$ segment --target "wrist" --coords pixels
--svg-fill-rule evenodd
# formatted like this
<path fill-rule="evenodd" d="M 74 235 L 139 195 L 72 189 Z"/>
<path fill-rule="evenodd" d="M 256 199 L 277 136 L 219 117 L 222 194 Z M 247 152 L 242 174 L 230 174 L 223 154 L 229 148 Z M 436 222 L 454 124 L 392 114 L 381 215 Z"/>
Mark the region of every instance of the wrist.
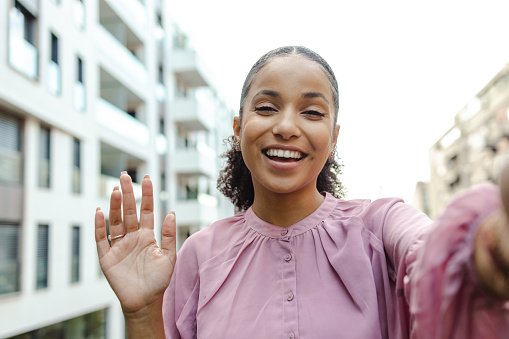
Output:
<path fill-rule="evenodd" d="M 481 225 L 476 235 L 474 254 L 474 264 L 482 285 L 490 292 L 499 298 L 506 300 L 509 299 L 509 249 L 502 245 L 509 242 L 509 225 L 507 225 L 507 218 L 504 211 L 500 210 L 493 213 L 486 218 Z"/>
<path fill-rule="evenodd" d="M 165 338 L 164 331 L 164 326 L 162 314 L 162 298 L 159 299 L 137 311 L 127 311 L 123 310 L 126 328 L 126 338 Z"/>

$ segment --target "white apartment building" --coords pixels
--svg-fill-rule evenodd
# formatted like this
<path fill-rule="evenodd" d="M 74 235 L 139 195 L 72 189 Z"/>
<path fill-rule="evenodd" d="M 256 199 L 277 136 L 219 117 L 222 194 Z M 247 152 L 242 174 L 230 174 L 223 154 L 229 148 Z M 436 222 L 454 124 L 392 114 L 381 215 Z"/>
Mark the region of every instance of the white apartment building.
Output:
<path fill-rule="evenodd" d="M 218 97 L 197 53 L 189 46 L 186 38 L 170 20 L 171 2 L 160 0 L 0 0 L 0 338 L 124 338 L 123 319 L 119 304 L 100 270 L 94 240 L 94 213 L 97 206 L 108 212 L 109 194 L 118 181 L 120 171 L 127 170 L 132 176 L 139 201 L 141 193 L 139 183 L 146 172 L 154 181 L 156 220 L 161 221 L 170 210 L 177 211 L 178 247 L 191 234 L 233 211 L 232 206 L 219 196 L 215 188 L 223 139 L 231 129 L 233 113 Z"/>
<path fill-rule="evenodd" d="M 427 186 L 430 216 L 435 217 L 440 213 L 455 194 L 464 189 L 473 185 L 489 182 L 497 182 L 502 166 L 509 163 L 509 65 L 507 63 L 456 116 L 454 124 L 430 149 L 430 182 Z"/>

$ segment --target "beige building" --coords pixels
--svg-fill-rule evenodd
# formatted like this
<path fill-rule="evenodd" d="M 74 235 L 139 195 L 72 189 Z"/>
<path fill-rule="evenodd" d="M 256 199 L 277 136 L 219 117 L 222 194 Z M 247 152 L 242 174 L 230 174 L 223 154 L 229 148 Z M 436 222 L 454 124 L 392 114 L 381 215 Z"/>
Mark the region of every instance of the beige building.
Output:
<path fill-rule="evenodd" d="M 100 270 L 95 247 L 93 217 L 96 206 L 101 206 L 107 214 L 110 192 L 118 182 L 119 171 L 126 170 L 132 175 L 139 204 L 141 178 L 148 172 L 154 180 L 156 219 L 161 221 L 169 210 L 177 211 L 179 247 L 190 234 L 233 212 L 232 206 L 219 196 L 215 189 L 222 140 L 230 132 L 233 113 L 219 98 L 197 54 L 169 17 L 171 2 L 156 0 L 0 0 L 0 186 L 0 338 L 124 338 L 123 319 L 119 305 Z"/>
<path fill-rule="evenodd" d="M 458 191 L 476 184 L 488 182 L 497 182 L 500 171 L 509 155 L 508 147 L 509 143 L 509 64 L 508 64 L 456 115 L 454 125 L 433 146 L 430 151 L 431 180 L 429 184 L 429 202 L 430 216 L 435 217 Z"/>

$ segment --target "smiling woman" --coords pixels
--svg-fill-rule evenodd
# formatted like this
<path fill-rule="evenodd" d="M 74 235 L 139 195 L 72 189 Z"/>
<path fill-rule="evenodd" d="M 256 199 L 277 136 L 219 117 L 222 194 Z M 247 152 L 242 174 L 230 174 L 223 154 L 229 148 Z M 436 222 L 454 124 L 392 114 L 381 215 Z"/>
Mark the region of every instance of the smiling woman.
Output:
<path fill-rule="evenodd" d="M 163 223 L 161 249 L 157 247 L 154 235 L 152 184 L 147 175 L 143 180 L 139 230 L 131 179 L 125 172 L 121 176 L 122 193 L 116 188 L 111 197 L 110 214 L 111 248 L 107 241 L 103 212 L 96 212 L 96 238 L 101 267 L 122 305 L 128 338 L 290 338 L 504 338 L 509 330 L 509 277 L 509 226 L 507 215 L 509 203 L 509 168 L 503 176 L 502 199 L 496 186 L 479 187 L 459 195 L 435 222 L 397 198 L 346 201 L 341 199 L 342 187 L 337 177 L 340 169 L 334 154 L 339 128 L 337 124 L 338 104 L 337 81 L 328 64 L 314 52 L 304 47 L 284 47 L 265 54 L 252 68 L 243 86 L 239 116 L 234 119 L 230 148 L 225 154 L 228 163 L 220 176 L 218 187 L 236 206 L 238 213 L 192 235 L 182 246 L 177 261 L 175 247 L 175 214 L 170 212 Z"/>

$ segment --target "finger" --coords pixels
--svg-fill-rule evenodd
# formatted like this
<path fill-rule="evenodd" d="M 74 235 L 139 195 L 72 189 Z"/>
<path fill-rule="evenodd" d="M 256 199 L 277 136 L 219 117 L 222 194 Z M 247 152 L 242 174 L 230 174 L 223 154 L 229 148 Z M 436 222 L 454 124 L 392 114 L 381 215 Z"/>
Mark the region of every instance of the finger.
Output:
<path fill-rule="evenodd" d="M 136 208 L 136 203 L 132 183 L 131 177 L 126 172 L 122 172 L 120 178 L 120 182 L 122 190 L 123 215 L 124 225 L 125 229 L 127 233 L 139 230 L 138 229 L 138 222 Z"/>
<path fill-rule="evenodd" d="M 109 229 L 111 237 L 113 238 L 116 236 L 124 234 L 124 227 L 122 223 L 121 206 L 122 196 L 118 186 L 115 186 L 111 195 L 110 200 L 109 225 Z M 115 240 L 112 240 L 112 244 Z"/>
<path fill-rule="evenodd" d="M 153 205 L 154 207 L 153 198 L 153 188 L 152 183 L 149 177 L 149 175 L 145 175 L 142 184 L 142 198 L 140 212 L 140 227 L 143 227 L 153 229 L 154 227 L 154 220 Z"/>
<path fill-rule="evenodd" d="M 175 261 L 176 253 L 176 217 L 174 212 L 170 212 L 165 218 L 163 222 L 162 229 L 162 233 L 161 248 L 165 254 L 171 257 L 173 261 Z"/>
<path fill-rule="evenodd" d="M 106 255 L 110 249 L 110 246 L 108 242 L 106 233 L 105 220 L 103 210 L 102 212 L 99 207 L 96 209 L 95 220 L 95 237 L 97 248 L 99 259 Z"/>

